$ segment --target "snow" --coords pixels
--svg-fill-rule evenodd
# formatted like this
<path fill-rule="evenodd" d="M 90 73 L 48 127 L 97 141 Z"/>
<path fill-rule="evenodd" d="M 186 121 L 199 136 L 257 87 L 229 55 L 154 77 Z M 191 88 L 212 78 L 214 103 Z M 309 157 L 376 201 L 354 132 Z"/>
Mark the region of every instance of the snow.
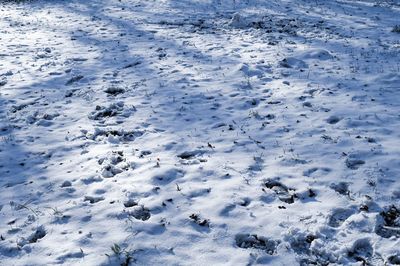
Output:
<path fill-rule="evenodd" d="M 190 0 L 141 1 L 136 0 L 41 1 L 0 2 L 0 265 L 206 265 L 385 265 L 400 264 L 400 89 L 400 34 L 395 30 L 399 25 L 400 6 L 396 1 Z"/>

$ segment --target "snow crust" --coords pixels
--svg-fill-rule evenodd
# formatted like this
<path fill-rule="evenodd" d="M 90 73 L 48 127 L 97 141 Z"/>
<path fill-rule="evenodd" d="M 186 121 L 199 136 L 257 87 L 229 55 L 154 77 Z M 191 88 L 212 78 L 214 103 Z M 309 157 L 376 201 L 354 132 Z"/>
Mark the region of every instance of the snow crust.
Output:
<path fill-rule="evenodd" d="M 146 1 L 132 0 L 42 1 L 0 2 L 0 265 L 297 265 L 400 265 L 400 34 L 393 29 L 399 24 L 400 7 L 395 1 L 181 0 Z"/>

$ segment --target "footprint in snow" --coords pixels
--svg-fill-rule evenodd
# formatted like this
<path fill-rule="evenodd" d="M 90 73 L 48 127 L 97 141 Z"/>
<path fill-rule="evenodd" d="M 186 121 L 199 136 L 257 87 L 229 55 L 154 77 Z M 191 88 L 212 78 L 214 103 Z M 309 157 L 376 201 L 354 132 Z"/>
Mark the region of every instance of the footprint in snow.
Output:
<path fill-rule="evenodd" d="M 210 221 L 207 219 L 201 218 L 199 214 L 191 214 L 189 217 L 194 223 L 202 227 L 206 227 L 209 228 L 210 226 Z"/>
<path fill-rule="evenodd" d="M 279 62 L 279 64 L 281 67 L 288 68 L 301 69 L 308 68 L 308 64 L 302 60 L 294 57 L 287 57 L 285 58 Z"/>
<path fill-rule="evenodd" d="M 119 102 L 110 104 L 108 107 L 102 106 L 96 106 L 95 111 L 91 112 L 88 117 L 92 120 L 103 120 L 112 117 L 116 116 L 129 117 L 132 113 L 136 111 L 136 108 L 132 106 L 133 107 L 126 108 L 123 102 L 121 101 Z"/>
<path fill-rule="evenodd" d="M 307 232 L 303 232 L 296 228 L 296 229 L 292 230 L 287 234 L 285 234 L 284 239 L 286 241 L 290 244 L 290 246 L 294 252 L 300 255 L 308 255 L 310 252 L 311 243 L 317 238 L 314 234 Z"/>
<path fill-rule="evenodd" d="M 363 160 L 352 158 L 347 158 L 345 162 L 346 166 L 350 169 L 352 170 L 356 170 L 360 167 L 365 164 L 365 161 Z"/>
<path fill-rule="evenodd" d="M 83 79 L 85 77 L 82 75 L 78 75 L 74 76 L 67 81 L 65 85 L 70 86 L 68 85 L 72 85 L 72 84 L 77 82 Z"/>
<path fill-rule="evenodd" d="M 38 227 L 37 227 L 33 233 L 28 237 L 26 238 L 27 239 L 23 238 L 18 242 L 18 246 L 21 247 L 25 246 L 24 245 L 38 242 L 38 241 L 46 236 L 46 231 L 44 226 L 42 225 Z"/>
<path fill-rule="evenodd" d="M 350 195 L 349 184 L 350 183 L 344 182 L 341 182 L 337 183 L 332 183 L 329 187 L 338 193 L 342 195 Z"/>
<path fill-rule="evenodd" d="M 4 79 L 0 80 L 0 87 L 1 87 L 7 84 L 7 79 L 3 78 Z"/>
<path fill-rule="evenodd" d="M 200 189 L 196 189 L 192 190 L 187 193 L 185 193 L 186 196 L 190 198 L 194 198 L 199 197 L 206 196 L 211 192 L 211 188 L 202 188 Z"/>
<path fill-rule="evenodd" d="M 101 170 L 101 176 L 105 178 L 110 178 L 130 169 L 131 165 L 127 162 L 123 152 L 121 151 L 113 151 L 110 153 L 105 157 L 100 159 L 98 162 L 102 167 Z"/>
<path fill-rule="evenodd" d="M 251 248 L 265 251 L 267 253 L 270 255 L 274 255 L 277 251 L 277 247 L 280 242 L 280 240 L 274 240 L 263 236 L 259 236 L 256 234 L 237 234 L 235 237 L 235 242 L 238 247 L 246 249 Z"/>
<path fill-rule="evenodd" d="M 85 255 L 81 249 L 80 251 L 72 252 L 68 252 L 65 254 L 57 257 L 57 261 L 61 264 L 66 263 L 66 260 L 71 259 L 80 259 L 84 257 Z"/>
<path fill-rule="evenodd" d="M 84 201 L 88 201 L 92 204 L 96 203 L 100 201 L 104 201 L 102 200 L 106 199 L 102 196 L 85 196 L 84 199 Z"/>
<path fill-rule="evenodd" d="M 187 160 L 192 159 L 201 155 L 202 155 L 207 151 L 201 150 L 196 150 L 192 151 L 187 151 L 183 152 L 176 156 L 184 160 Z"/>
<path fill-rule="evenodd" d="M 264 186 L 271 190 L 275 192 L 275 193 L 281 201 L 286 203 L 290 204 L 294 203 L 295 198 L 297 197 L 295 193 L 293 192 L 296 190 L 289 188 L 278 181 L 276 180 L 268 180 L 264 182 Z"/>
<path fill-rule="evenodd" d="M 352 246 L 348 252 L 348 256 L 356 261 L 361 262 L 365 265 L 370 265 L 370 261 L 374 254 L 374 250 L 370 242 L 367 238 L 362 238 L 364 239 L 359 239 L 354 242 Z"/>
<path fill-rule="evenodd" d="M 392 205 L 391 206 L 385 207 L 383 211 L 380 212 L 381 220 L 380 224 L 377 227 L 375 233 L 380 236 L 385 238 L 389 238 L 393 236 L 400 237 L 400 206 L 398 209 L 396 206 Z"/>
<path fill-rule="evenodd" d="M 150 210 L 142 205 L 138 206 L 134 206 L 129 209 L 128 214 L 128 215 L 133 217 L 138 220 L 146 221 L 146 220 L 150 219 L 151 215 Z"/>
<path fill-rule="evenodd" d="M 354 211 L 356 210 L 352 209 L 336 208 L 338 209 L 334 209 L 329 217 L 328 221 L 328 225 L 336 228 L 341 226 L 345 220 L 346 220 L 352 215 L 356 212 Z"/>
<path fill-rule="evenodd" d="M 235 206 L 245 207 L 249 206 L 251 202 L 251 199 L 246 197 L 238 200 L 237 202 L 228 204 L 218 213 L 223 216 L 229 216 L 232 211 L 237 207 Z"/>
<path fill-rule="evenodd" d="M 73 184 L 69 181 L 67 180 L 63 182 L 60 187 L 62 188 L 71 187 L 72 185 Z"/>
<path fill-rule="evenodd" d="M 138 204 L 138 202 L 134 199 L 130 198 L 126 200 L 125 200 L 123 204 L 126 208 L 131 208 L 129 207 L 137 206 Z"/>
<path fill-rule="evenodd" d="M 290 157 L 292 158 L 283 158 L 280 162 L 281 165 L 286 166 L 290 166 L 303 165 L 309 163 L 309 161 L 302 159 L 296 158 Z"/>
<path fill-rule="evenodd" d="M 388 258 L 388 262 L 394 265 L 400 265 L 400 254 L 396 255 L 393 255 Z"/>
<path fill-rule="evenodd" d="M 103 91 L 109 95 L 107 96 L 115 96 L 121 94 L 125 92 L 125 89 L 124 89 L 120 87 L 115 86 L 112 86 L 108 87 Z"/>
<path fill-rule="evenodd" d="M 254 172 L 258 172 L 262 171 L 264 167 L 263 168 L 264 160 L 260 157 L 258 157 L 254 156 L 253 159 L 254 160 L 253 164 L 251 164 L 248 168 L 249 171 Z"/>
<path fill-rule="evenodd" d="M 37 111 L 32 114 L 27 116 L 26 121 L 30 124 L 35 124 L 39 126 L 43 126 L 45 127 L 50 126 L 53 124 L 52 119 L 53 121 L 56 117 L 61 116 L 57 113 L 50 114 L 46 113 L 40 113 Z"/>
<path fill-rule="evenodd" d="M 159 173 L 152 177 L 152 183 L 158 185 L 163 185 L 168 184 L 184 176 L 184 171 L 180 169 L 173 168 Z"/>
<path fill-rule="evenodd" d="M 332 169 L 325 167 L 314 167 L 307 170 L 303 171 L 303 175 L 309 177 L 314 177 L 328 174 L 329 173 L 333 170 Z"/>
<path fill-rule="evenodd" d="M 137 138 L 143 135 L 144 133 L 143 131 L 137 130 L 114 129 L 110 128 L 103 129 L 101 128 L 95 128 L 94 132 L 92 133 L 88 133 L 87 131 L 83 132 L 82 132 L 87 139 L 98 141 L 106 140 L 111 143 L 117 143 L 134 141 Z"/>
<path fill-rule="evenodd" d="M 330 124 L 335 124 L 337 123 L 342 119 L 337 116 L 331 116 L 327 118 L 326 122 Z"/>

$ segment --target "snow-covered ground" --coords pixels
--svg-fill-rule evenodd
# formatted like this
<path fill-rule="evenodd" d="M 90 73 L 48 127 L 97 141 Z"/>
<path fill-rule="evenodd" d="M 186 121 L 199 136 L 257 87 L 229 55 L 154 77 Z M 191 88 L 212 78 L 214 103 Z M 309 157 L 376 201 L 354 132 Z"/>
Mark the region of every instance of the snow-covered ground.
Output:
<path fill-rule="evenodd" d="M 400 25 L 400 5 L 395 1 L 207 0 L 94 0 L 42 1 L 0 4 L 0 265 L 254 265 L 387 265 L 400 263 L 400 34 L 394 26 Z"/>

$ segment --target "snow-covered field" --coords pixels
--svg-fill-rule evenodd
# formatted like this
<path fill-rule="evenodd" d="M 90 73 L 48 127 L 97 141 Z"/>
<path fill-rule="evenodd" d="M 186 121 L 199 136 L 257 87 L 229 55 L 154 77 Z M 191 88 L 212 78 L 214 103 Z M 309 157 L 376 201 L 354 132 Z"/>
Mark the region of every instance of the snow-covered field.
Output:
<path fill-rule="evenodd" d="M 0 265 L 255 265 L 400 265 L 400 30 L 400 5 L 398 1 L 302 0 L 82 0 L 60 1 L 43 0 L 18 3 L 0 2 Z"/>

